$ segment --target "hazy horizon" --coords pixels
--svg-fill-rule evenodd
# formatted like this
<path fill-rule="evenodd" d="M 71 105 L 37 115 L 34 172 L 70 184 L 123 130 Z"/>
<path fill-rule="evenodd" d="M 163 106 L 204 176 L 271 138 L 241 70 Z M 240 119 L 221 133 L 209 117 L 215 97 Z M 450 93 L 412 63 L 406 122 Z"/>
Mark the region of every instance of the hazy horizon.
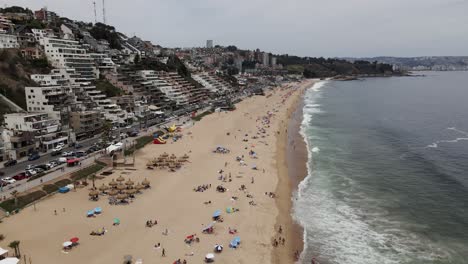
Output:
<path fill-rule="evenodd" d="M 404 57 L 433 56 L 468 56 L 468 27 L 462 25 L 468 25 L 468 0 L 412 0 L 411 2 L 402 0 L 387 1 L 371 0 L 333 0 L 326 3 L 314 0 L 300 0 L 288 1 L 270 0 L 238 1 L 234 4 L 225 0 L 201 0 L 196 3 L 182 0 L 163 1 L 157 0 L 136 0 L 132 1 L 116 0 L 107 0 L 106 5 L 107 24 L 115 26 L 118 31 L 130 36 L 136 35 L 164 47 L 200 47 L 205 45 L 207 39 L 212 39 L 215 45 L 234 45 L 243 49 L 259 49 L 277 54 L 285 54 L 316 57 L 372 57 L 381 56 Z M 0 0 L 1 7 L 14 5 L 26 7 L 35 10 L 45 6 L 50 10 L 70 19 L 88 22 L 94 22 L 93 0 Z M 98 22 L 102 22 L 102 0 L 95 0 L 97 6 Z"/>

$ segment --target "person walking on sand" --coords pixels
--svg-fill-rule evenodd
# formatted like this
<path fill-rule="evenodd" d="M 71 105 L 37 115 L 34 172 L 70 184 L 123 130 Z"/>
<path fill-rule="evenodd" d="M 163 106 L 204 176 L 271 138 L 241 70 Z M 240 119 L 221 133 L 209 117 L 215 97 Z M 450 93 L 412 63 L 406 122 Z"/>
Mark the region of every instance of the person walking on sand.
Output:
<path fill-rule="evenodd" d="M 57 215 L 57 210 L 54 210 L 54 215 Z"/>
<path fill-rule="evenodd" d="M 165 249 L 163 247 L 162 252 L 162 257 L 165 257 Z"/>

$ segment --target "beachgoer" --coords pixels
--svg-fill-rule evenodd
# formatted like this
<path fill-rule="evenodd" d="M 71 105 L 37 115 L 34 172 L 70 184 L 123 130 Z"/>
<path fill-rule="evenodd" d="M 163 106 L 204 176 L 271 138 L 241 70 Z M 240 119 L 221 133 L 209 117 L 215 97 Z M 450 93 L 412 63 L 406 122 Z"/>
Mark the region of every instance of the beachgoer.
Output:
<path fill-rule="evenodd" d="M 162 257 L 165 257 L 165 249 L 163 247 L 162 252 Z"/>
<path fill-rule="evenodd" d="M 65 212 L 65 208 L 63 208 L 63 212 Z"/>
<path fill-rule="evenodd" d="M 54 215 L 57 215 L 57 211 L 55 209 L 54 211 Z"/>

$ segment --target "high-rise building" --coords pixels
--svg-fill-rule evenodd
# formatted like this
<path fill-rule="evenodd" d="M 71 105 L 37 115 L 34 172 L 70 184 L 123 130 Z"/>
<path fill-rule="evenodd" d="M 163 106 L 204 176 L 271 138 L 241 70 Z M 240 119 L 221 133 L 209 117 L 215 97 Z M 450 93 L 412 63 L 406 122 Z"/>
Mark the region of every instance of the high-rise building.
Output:
<path fill-rule="evenodd" d="M 277 58 L 276 57 L 272 57 L 271 60 L 271 64 L 272 66 L 276 66 L 277 62 Z"/>
<path fill-rule="evenodd" d="M 264 52 L 263 55 L 262 63 L 264 66 L 268 66 L 269 64 L 269 53 Z"/>
<path fill-rule="evenodd" d="M 210 48 L 209 49 L 213 48 L 213 40 L 207 40 L 206 44 L 206 48 Z"/>

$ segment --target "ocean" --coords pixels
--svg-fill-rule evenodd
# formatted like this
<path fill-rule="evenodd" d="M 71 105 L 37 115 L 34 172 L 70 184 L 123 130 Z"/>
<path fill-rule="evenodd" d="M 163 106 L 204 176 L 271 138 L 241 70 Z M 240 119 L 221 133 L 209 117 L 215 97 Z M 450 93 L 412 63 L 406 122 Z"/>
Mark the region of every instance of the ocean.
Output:
<path fill-rule="evenodd" d="M 317 83 L 307 91 L 304 97 L 303 119 L 301 131 L 308 148 L 308 175 L 299 185 L 294 203 L 294 217 L 304 228 L 305 247 L 301 257 L 304 263 L 310 263 L 313 256 L 321 263 L 352 264 L 381 264 L 406 263 L 417 264 L 468 263 L 468 72 L 425 72 L 423 77 L 370 78 L 356 81 L 325 81 Z"/>

